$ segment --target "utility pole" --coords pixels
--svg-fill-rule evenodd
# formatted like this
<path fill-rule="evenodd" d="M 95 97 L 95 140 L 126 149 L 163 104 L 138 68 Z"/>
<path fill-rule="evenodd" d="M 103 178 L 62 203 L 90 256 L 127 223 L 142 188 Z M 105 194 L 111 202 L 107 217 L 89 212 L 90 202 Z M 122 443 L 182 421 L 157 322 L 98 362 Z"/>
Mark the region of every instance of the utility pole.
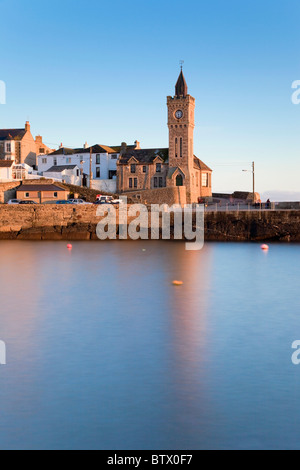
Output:
<path fill-rule="evenodd" d="M 89 178 L 89 189 L 92 189 L 92 157 L 93 147 L 90 147 L 90 161 Z"/>
<path fill-rule="evenodd" d="M 256 201 L 255 192 L 255 163 L 253 160 L 252 165 L 252 170 L 253 186 L 253 195 L 252 193 L 253 201 L 253 205 Z M 244 172 L 250 172 L 250 170 L 241 170 Z"/>
<path fill-rule="evenodd" d="M 257 202 L 256 201 L 255 194 L 255 163 L 253 160 L 252 165 L 253 181 L 253 203 Z"/>

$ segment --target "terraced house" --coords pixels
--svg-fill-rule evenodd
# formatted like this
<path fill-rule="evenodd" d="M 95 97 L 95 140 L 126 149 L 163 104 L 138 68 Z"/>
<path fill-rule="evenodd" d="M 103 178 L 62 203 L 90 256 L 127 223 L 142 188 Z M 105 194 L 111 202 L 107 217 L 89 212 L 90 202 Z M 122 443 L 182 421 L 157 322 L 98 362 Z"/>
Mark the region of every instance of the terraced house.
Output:
<path fill-rule="evenodd" d="M 118 166 L 117 176 L 118 192 L 132 196 L 142 201 L 154 202 L 193 203 L 212 196 L 212 171 L 207 165 L 194 155 L 194 134 L 195 120 L 194 116 L 195 104 L 195 98 L 188 94 L 188 90 L 185 78 L 181 70 L 175 89 L 175 97 L 167 97 L 168 114 L 169 148 L 141 149 L 139 145 L 134 148 L 121 148 L 117 168 Z"/>
<path fill-rule="evenodd" d="M 16 164 L 21 164 L 25 163 L 31 167 L 35 167 L 37 155 L 49 153 L 53 151 L 43 143 L 41 136 L 38 136 L 34 139 L 31 133 L 31 127 L 29 122 L 27 121 L 24 128 L 12 129 L 0 129 L 0 160 L 8 160 L 12 161 Z"/>

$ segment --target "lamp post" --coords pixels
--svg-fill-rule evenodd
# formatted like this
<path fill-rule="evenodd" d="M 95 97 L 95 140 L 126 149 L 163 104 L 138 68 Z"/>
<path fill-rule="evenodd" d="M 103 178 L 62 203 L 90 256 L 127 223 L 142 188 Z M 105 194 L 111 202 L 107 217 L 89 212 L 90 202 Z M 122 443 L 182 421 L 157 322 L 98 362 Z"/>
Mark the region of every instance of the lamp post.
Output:
<path fill-rule="evenodd" d="M 252 171 L 253 187 L 253 203 L 257 202 L 256 201 L 255 194 L 255 163 L 253 160 L 252 164 L 252 168 L 251 173 Z M 251 170 L 241 170 L 244 172 L 248 172 Z"/>

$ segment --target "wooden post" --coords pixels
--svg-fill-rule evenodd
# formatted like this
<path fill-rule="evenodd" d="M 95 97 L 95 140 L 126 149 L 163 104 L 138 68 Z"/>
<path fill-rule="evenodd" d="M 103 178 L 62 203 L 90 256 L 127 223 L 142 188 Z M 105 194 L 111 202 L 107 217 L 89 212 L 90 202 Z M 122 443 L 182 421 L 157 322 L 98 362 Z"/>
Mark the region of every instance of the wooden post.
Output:
<path fill-rule="evenodd" d="M 90 163 L 89 178 L 89 189 L 92 189 L 92 153 L 93 149 L 94 148 L 90 147 Z"/>

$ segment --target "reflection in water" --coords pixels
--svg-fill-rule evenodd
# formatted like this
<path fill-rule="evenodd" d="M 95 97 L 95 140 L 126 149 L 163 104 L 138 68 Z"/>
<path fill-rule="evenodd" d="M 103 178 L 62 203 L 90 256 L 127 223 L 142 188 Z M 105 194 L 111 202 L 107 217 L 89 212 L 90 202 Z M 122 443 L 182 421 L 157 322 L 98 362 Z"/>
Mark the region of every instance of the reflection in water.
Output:
<path fill-rule="evenodd" d="M 298 284 L 300 246 L 274 245 L 266 257 L 256 244 L 207 244 L 201 252 L 186 252 L 182 243 L 157 242 L 135 243 L 128 242 L 74 243 L 71 253 L 63 242 L 0 242 L 0 286 L 1 290 L 0 339 L 7 343 L 7 366 L 0 367 L 0 448 L 114 449 L 297 448 L 300 425 L 295 418 L 300 410 L 297 393 L 300 382 L 300 374 L 290 360 L 290 346 L 300 330 Z M 183 287 L 173 287 L 173 279 L 183 280 Z"/>

